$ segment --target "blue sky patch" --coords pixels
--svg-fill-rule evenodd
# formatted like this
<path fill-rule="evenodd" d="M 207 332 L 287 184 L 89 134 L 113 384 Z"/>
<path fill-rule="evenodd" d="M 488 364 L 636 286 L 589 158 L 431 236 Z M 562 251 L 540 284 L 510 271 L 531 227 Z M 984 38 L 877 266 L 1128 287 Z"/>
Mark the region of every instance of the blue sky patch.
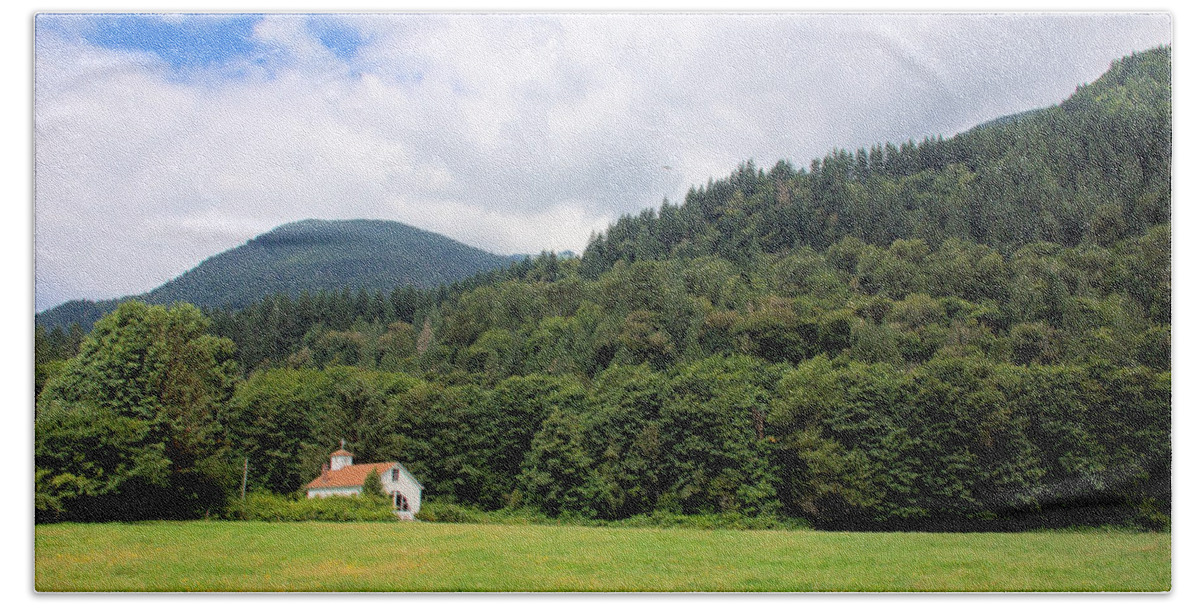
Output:
<path fill-rule="evenodd" d="M 216 67 L 228 64 L 231 60 L 251 58 L 267 50 L 253 40 L 253 29 L 261 19 L 261 15 L 222 16 L 218 15 L 187 15 L 174 18 L 145 14 L 107 15 L 88 17 L 92 24 L 82 32 L 83 38 L 91 43 L 105 48 L 151 52 L 159 56 L 176 70 Z"/>
<path fill-rule="evenodd" d="M 335 16 L 327 15 L 313 15 L 308 18 L 307 25 L 310 32 L 327 48 L 335 55 L 343 60 L 348 61 L 356 56 L 360 47 L 366 42 L 360 32 Z"/>

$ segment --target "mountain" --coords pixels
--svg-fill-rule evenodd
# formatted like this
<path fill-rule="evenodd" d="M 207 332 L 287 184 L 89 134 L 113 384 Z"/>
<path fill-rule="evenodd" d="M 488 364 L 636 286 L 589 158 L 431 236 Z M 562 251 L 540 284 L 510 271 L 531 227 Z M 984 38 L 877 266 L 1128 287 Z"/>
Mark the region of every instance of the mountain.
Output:
<path fill-rule="evenodd" d="M 283 225 L 208 259 L 194 268 L 143 295 L 95 302 L 83 300 L 71 301 L 37 315 L 36 323 L 49 327 L 64 326 L 77 322 L 86 327 L 131 297 L 157 305 L 183 301 L 210 308 L 224 307 L 239 308 L 274 293 L 296 294 L 324 290 L 390 290 L 400 286 L 432 287 L 465 279 L 480 272 L 508 266 L 517 258 L 513 256 L 498 256 L 439 235 L 397 222 L 378 220 L 351 220 L 329 221 L 311 219 Z"/>
<path fill-rule="evenodd" d="M 758 253 L 779 254 L 804 245 L 820 252 L 847 238 L 886 248 L 899 239 L 920 239 L 933 248 L 950 239 L 986 245 L 1008 255 L 1039 241 L 1072 247 L 1089 242 L 1107 246 L 1171 221 L 1171 67 L 1169 47 L 1160 47 L 1120 59 L 1097 81 L 1080 87 L 1061 104 L 991 120 L 949 139 L 928 138 L 921 142 L 886 143 L 855 151 L 835 150 L 799 171 L 782 160 L 767 172 L 746 162 L 730 176 L 690 190 L 682 203 L 623 217 L 589 244 L 582 257 L 586 276 L 594 278 L 617 262 L 717 255 L 738 263 Z"/>

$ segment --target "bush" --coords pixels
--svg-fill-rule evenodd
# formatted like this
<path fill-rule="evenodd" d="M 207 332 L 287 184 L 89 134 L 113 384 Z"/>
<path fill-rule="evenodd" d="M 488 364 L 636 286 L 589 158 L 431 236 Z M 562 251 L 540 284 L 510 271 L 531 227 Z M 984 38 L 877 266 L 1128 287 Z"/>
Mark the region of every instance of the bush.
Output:
<path fill-rule="evenodd" d="M 646 514 L 640 514 L 626 519 L 609 521 L 584 517 L 577 514 L 565 513 L 557 517 L 551 517 L 530 508 L 508 508 L 495 511 L 485 511 L 478 508 L 435 499 L 423 502 L 421 511 L 416 515 L 417 519 L 430 522 L 511 525 L 563 525 L 597 527 L 647 528 L 729 529 L 742 530 L 811 529 L 810 523 L 802 519 L 767 516 L 753 517 L 736 513 L 728 513 L 697 515 L 685 515 L 662 509 Z"/>
<path fill-rule="evenodd" d="M 414 516 L 419 520 L 431 522 L 446 523 L 483 523 L 488 515 L 478 508 L 459 505 L 451 502 L 432 500 L 424 500 L 421 506 L 421 510 Z"/>
<path fill-rule="evenodd" d="M 685 515 L 663 510 L 657 510 L 647 514 L 639 514 L 623 520 L 614 521 L 606 524 L 613 527 L 634 528 L 650 527 L 655 528 L 679 528 L 712 530 L 717 529 L 752 530 L 806 529 L 811 527 L 807 520 L 792 518 L 780 518 L 773 516 L 759 516 L 753 517 L 731 512 L 715 514 Z"/>
<path fill-rule="evenodd" d="M 428 522 L 519 525 L 553 525 L 577 522 L 564 517 L 552 518 L 532 508 L 506 508 L 494 511 L 484 511 L 478 507 L 462 505 L 442 499 L 427 499 L 422 502 L 421 509 L 416 515 L 417 519 Z M 600 525 L 601 522 L 597 521 L 591 525 Z"/>
<path fill-rule="evenodd" d="M 244 503 L 234 506 L 230 514 L 231 518 L 248 520 L 277 522 L 294 521 L 327 521 L 350 522 L 373 521 L 398 521 L 388 501 L 381 498 L 370 496 L 334 496 L 318 499 L 299 498 L 295 499 L 266 492 L 255 492 L 247 495 Z"/>
<path fill-rule="evenodd" d="M 378 472 L 373 472 L 366 477 L 362 486 L 361 496 L 366 497 L 386 497 Z"/>

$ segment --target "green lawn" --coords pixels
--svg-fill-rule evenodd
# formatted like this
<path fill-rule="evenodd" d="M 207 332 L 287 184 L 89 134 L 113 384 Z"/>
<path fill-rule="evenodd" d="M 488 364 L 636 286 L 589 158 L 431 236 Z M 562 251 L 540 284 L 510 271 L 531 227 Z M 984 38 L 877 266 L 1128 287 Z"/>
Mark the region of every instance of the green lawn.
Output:
<path fill-rule="evenodd" d="M 402 523 L 155 522 L 136 524 L 60 524 L 35 526 L 35 584 L 38 591 L 664 591 L 1020 591 L 1051 590 L 1110 591 L 1167 591 L 1172 583 L 1170 534 L 1103 531 L 965 534 L 590 528 L 585 527 Z"/>

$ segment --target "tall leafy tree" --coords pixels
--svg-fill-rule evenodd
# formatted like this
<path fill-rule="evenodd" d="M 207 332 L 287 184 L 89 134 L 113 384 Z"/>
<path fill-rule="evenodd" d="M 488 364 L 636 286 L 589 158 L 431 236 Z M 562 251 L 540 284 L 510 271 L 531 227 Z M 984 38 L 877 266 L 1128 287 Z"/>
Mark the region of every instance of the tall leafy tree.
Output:
<path fill-rule="evenodd" d="M 45 494 L 75 504 L 74 513 L 90 519 L 148 516 L 175 517 L 195 515 L 223 505 L 230 470 L 221 415 L 237 376 L 231 341 L 206 334 L 209 322 L 195 307 L 184 303 L 168 309 L 131 300 L 97 323 L 62 373 L 47 385 L 38 403 L 35 431 L 35 461 Z"/>

